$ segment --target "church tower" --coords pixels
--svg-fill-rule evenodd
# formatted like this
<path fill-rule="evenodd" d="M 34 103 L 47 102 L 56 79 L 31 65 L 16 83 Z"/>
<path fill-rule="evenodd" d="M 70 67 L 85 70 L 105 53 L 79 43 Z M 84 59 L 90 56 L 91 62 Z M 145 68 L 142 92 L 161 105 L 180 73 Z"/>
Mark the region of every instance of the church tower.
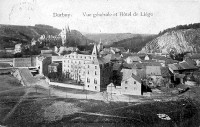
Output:
<path fill-rule="evenodd" d="M 99 52 L 103 50 L 103 45 L 101 41 L 101 37 L 100 40 L 100 41 L 97 47 L 98 51 Z"/>
<path fill-rule="evenodd" d="M 97 43 L 94 43 L 93 52 L 92 50 L 92 55 L 98 56 L 99 55 L 98 50 L 96 44 Z"/>
<path fill-rule="evenodd" d="M 62 45 L 64 45 L 66 43 L 70 33 L 70 30 L 68 24 L 67 26 L 65 26 L 62 30 L 60 34 L 62 41 Z"/>

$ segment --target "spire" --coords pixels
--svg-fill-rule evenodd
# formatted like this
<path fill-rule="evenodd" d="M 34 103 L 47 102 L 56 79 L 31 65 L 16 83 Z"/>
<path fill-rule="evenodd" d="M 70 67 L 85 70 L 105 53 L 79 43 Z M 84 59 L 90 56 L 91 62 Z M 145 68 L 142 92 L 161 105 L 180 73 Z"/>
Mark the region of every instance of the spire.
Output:
<path fill-rule="evenodd" d="M 96 43 L 94 43 L 94 47 L 92 53 L 92 55 L 94 55 L 98 56 L 98 52 L 97 48 Z"/>
<path fill-rule="evenodd" d="M 98 52 L 102 51 L 103 49 L 103 45 L 101 41 L 101 37 L 99 43 L 97 46 Z"/>

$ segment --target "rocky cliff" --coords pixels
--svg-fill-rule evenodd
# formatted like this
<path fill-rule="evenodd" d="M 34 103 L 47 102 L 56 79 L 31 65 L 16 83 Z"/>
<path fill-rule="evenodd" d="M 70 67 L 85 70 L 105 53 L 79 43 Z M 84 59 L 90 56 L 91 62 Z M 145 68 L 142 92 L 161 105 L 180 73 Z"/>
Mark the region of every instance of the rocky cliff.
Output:
<path fill-rule="evenodd" d="M 159 52 L 164 53 L 168 53 L 172 50 L 176 52 L 177 53 L 181 53 L 189 51 L 190 52 L 200 52 L 200 28 L 196 29 L 189 29 L 175 30 L 171 31 L 159 36 L 145 45 L 140 52 L 148 53 Z"/>

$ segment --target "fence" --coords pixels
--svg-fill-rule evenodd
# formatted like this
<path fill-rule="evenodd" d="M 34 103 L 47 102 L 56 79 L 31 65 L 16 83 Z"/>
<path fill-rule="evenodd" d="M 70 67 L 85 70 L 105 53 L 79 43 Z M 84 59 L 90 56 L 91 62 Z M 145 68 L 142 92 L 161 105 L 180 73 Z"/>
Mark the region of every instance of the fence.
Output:
<path fill-rule="evenodd" d="M 84 86 L 81 86 L 69 84 L 62 83 L 52 82 L 49 81 L 49 84 L 52 85 L 57 86 L 70 88 L 79 89 L 83 90 L 84 88 Z"/>

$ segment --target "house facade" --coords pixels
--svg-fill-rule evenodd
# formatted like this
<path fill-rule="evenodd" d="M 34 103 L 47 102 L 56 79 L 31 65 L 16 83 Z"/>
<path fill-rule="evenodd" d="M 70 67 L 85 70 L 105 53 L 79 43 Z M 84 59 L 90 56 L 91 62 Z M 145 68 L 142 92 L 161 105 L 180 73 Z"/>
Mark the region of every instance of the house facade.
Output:
<path fill-rule="evenodd" d="M 130 74 L 132 75 L 128 75 L 130 76 L 125 78 L 121 81 L 121 86 L 117 86 L 112 83 L 110 83 L 107 87 L 107 92 L 110 93 L 119 94 L 134 95 L 142 95 L 142 86 L 141 79 L 137 76 L 133 74 Z"/>
<path fill-rule="evenodd" d="M 121 92 L 122 94 L 137 95 L 142 95 L 142 87 L 141 80 L 136 75 L 132 74 L 130 77 L 124 80 L 122 80 L 121 85 Z"/>
<path fill-rule="evenodd" d="M 68 54 L 63 57 L 62 66 L 62 73 L 66 75 L 66 78 L 69 78 L 77 81 L 83 84 L 85 84 L 85 89 L 93 91 L 103 91 L 106 84 L 109 84 L 110 82 L 111 77 L 112 73 L 112 65 L 110 61 L 106 61 L 104 58 L 100 57 L 99 56 L 96 44 L 95 44 L 91 55 L 79 54 L 75 52 Z"/>

